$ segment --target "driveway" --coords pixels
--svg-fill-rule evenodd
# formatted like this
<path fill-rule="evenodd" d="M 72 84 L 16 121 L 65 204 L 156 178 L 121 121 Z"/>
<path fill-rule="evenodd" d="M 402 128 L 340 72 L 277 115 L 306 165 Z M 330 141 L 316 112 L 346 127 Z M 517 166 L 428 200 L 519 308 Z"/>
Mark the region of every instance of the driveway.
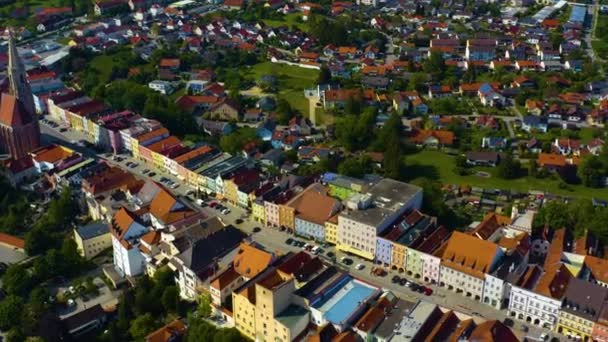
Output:
<path fill-rule="evenodd" d="M 0 245 L 0 262 L 2 262 L 8 264 L 14 264 L 19 262 L 27 258 L 27 256 L 25 253 L 8 246 L 2 245 Z"/>

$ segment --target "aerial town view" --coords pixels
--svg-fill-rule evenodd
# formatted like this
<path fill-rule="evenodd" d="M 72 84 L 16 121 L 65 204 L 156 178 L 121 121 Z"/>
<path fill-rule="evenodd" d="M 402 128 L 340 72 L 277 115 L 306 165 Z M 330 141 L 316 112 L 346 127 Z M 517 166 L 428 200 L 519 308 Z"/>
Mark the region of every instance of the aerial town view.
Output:
<path fill-rule="evenodd" d="M 0 341 L 171 342 L 385 342 L 426 341 L 431 342 L 608 341 L 608 147 L 608 0 L 0 0 Z"/>

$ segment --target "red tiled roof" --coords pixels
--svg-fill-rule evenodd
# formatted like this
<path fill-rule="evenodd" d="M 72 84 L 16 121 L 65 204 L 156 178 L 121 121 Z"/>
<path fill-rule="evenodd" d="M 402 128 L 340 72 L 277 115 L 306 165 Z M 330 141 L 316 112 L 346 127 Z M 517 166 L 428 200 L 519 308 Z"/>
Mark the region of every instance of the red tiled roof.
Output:
<path fill-rule="evenodd" d="M 22 239 L 9 234 L 3 233 L 0 232 L 0 243 L 1 243 L 15 247 L 20 249 L 24 249 L 25 247 L 25 241 Z"/>

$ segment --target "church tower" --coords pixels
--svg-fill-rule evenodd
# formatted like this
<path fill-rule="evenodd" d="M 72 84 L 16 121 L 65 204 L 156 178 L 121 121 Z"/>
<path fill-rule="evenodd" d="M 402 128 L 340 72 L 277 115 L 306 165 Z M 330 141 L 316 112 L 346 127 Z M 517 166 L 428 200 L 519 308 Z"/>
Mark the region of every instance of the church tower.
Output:
<path fill-rule="evenodd" d="M 22 61 L 18 53 L 13 33 L 9 30 L 8 53 L 9 62 L 8 65 L 8 71 L 9 89 L 8 93 L 3 93 L 0 102 L 0 148 L 3 153 L 8 153 L 12 159 L 20 159 L 28 156 L 28 153 L 40 147 L 40 130 L 32 93 L 27 78 L 27 74 Z"/>

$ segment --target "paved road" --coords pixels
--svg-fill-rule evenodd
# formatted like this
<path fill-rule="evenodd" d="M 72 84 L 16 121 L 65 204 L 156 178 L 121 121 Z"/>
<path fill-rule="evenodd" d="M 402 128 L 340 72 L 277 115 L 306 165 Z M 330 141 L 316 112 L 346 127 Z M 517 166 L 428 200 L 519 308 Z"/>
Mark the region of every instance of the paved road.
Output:
<path fill-rule="evenodd" d="M 349 267 L 341 263 L 335 265 L 362 279 L 385 289 L 391 290 L 402 298 L 410 300 L 423 299 L 441 306 L 481 318 L 503 320 L 508 317 L 506 311 L 500 311 L 448 290 L 434 285 L 424 284 L 434 289 L 434 295 L 426 296 L 396 284 L 392 284 L 391 278 L 396 274 L 422 284 L 421 279 L 416 279 L 391 271 L 384 277 L 377 277 L 370 274 L 370 270 L 374 266 L 372 262 L 336 251 L 333 247 L 328 247 L 325 252 L 333 251 L 338 261 L 343 255 L 353 259 L 354 263 Z M 291 234 L 267 227 L 248 218 L 249 214 L 246 210 L 228 204 L 224 204 L 231 209 L 230 215 L 223 215 L 210 207 L 198 208 L 209 216 L 217 216 L 227 224 L 232 224 L 243 231 L 251 235 L 252 239 L 260 243 L 270 251 L 281 253 L 300 251 L 300 248 L 285 244 L 286 238 L 293 237 Z M 96 156 L 93 150 L 81 147 L 72 143 L 85 138 L 80 133 L 70 130 L 63 132 L 59 132 L 45 125 L 41 125 L 41 129 L 45 134 L 45 138 L 54 142 L 61 142 L 66 145 L 73 146 L 75 150 L 90 156 Z M 135 168 L 128 168 L 123 164 L 132 159 L 123 155 L 126 159 L 118 164 L 102 154 L 98 157 L 126 169 L 142 178 L 150 178 L 142 173 L 144 168 L 154 169 L 151 165 L 144 165 L 139 161 L 140 165 Z M 543 332 L 551 334 L 549 330 L 531 326 L 526 323 L 516 321 L 514 329 L 519 338 L 523 338 L 525 334 L 521 329 L 526 324 L 530 329 L 529 336 L 538 336 Z M 175 194 L 183 196 L 190 189 L 184 183 L 179 188 L 170 190 Z M 154 170 L 157 174 L 153 180 L 158 180 L 162 175 L 179 183 L 177 179 L 171 175 Z M 356 270 L 354 266 L 359 263 L 365 266 L 362 270 Z M 254 226 L 262 228 L 260 232 L 253 233 Z M 241 224 L 236 224 L 236 219 L 245 218 Z"/>

